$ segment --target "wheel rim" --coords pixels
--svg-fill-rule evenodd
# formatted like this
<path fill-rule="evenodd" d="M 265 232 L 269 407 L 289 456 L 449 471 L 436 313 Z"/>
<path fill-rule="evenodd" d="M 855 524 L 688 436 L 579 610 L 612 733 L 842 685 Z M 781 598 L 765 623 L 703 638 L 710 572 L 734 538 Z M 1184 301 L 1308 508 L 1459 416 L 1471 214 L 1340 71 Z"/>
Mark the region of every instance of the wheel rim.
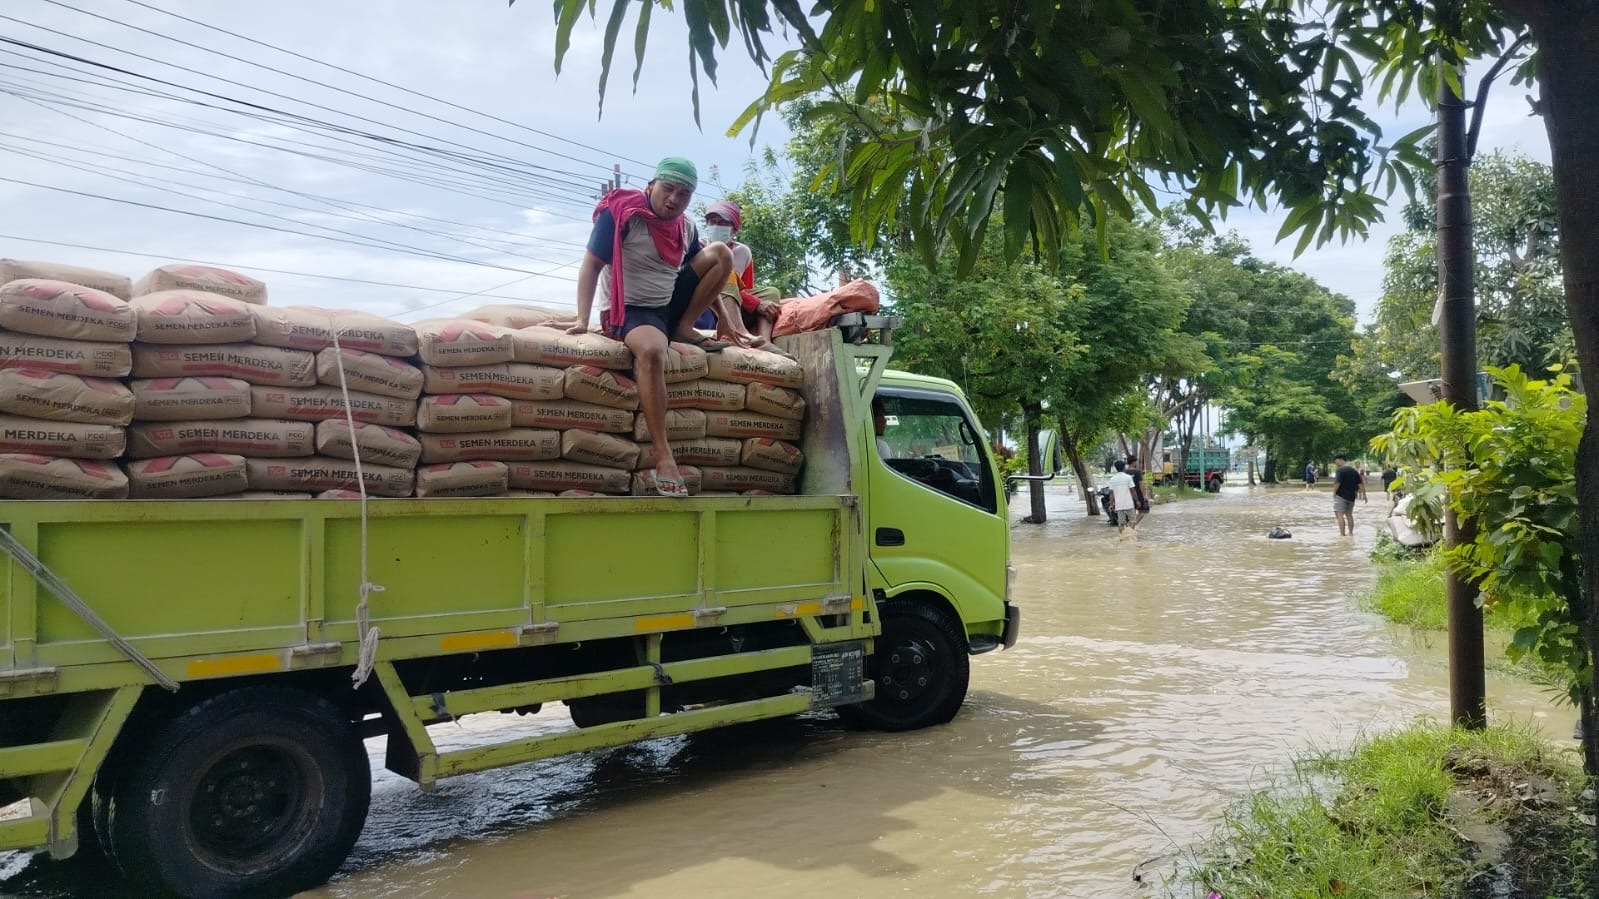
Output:
<path fill-rule="evenodd" d="M 307 797 L 321 794 L 320 777 L 310 756 L 302 748 L 286 742 L 264 742 L 229 749 L 218 755 L 194 783 L 188 818 L 190 842 L 197 856 L 214 868 L 242 874 L 273 865 L 277 859 L 293 852 L 312 829 L 318 809 Z"/>
<path fill-rule="evenodd" d="M 935 649 L 929 641 L 915 638 L 902 638 L 895 641 L 880 658 L 877 682 L 877 698 L 894 705 L 913 705 L 937 687 L 934 671 Z"/>

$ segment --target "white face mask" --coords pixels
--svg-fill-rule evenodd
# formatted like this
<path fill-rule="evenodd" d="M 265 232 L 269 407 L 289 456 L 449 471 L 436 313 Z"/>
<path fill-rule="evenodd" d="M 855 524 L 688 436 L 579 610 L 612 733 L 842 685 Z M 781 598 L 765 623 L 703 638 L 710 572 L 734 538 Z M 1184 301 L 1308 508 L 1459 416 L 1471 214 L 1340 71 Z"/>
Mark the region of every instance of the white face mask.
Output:
<path fill-rule="evenodd" d="M 703 232 L 706 242 L 731 242 L 733 233 L 731 226 L 725 225 L 708 225 L 704 227 Z"/>

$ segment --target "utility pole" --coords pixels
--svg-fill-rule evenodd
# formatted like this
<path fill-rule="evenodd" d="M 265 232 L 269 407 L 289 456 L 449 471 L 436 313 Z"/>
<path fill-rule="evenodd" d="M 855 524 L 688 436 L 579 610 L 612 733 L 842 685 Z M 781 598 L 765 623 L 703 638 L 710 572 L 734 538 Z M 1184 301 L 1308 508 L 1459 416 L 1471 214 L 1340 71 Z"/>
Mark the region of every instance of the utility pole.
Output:
<path fill-rule="evenodd" d="M 1447 76 L 1463 77 L 1463 67 L 1439 63 L 1437 148 L 1436 249 L 1439 274 L 1439 318 L 1443 399 L 1461 413 L 1477 409 L 1475 333 L 1473 222 L 1468 177 L 1470 154 L 1466 123 L 1466 104 Z M 1448 613 L 1451 720 L 1455 726 L 1477 730 L 1486 727 L 1483 617 L 1474 585 L 1450 569 L 1445 576 Z M 1476 531 L 1473 519 L 1459 520 L 1453 511 L 1445 508 L 1445 543 L 1451 548 L 1473 541 Z"/>

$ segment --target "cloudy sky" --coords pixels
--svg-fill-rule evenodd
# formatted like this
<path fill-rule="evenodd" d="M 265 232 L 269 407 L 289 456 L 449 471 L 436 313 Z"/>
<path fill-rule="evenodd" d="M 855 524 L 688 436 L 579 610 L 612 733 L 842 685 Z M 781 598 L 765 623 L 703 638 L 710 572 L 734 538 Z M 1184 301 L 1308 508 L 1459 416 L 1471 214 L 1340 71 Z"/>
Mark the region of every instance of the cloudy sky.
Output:
<path fill-rule="evenodd" d="M 509 10 L 503 0 L 389 0 L 361 3 L 295 0 L 243 4 L 228 0 L 8 0 L 0 9 L 0 38 L 28 44 L 0 43 L 0 210 L 0 256 L 65 262 L 139 275 L 160 262 L 183 259 L 228 264 L 267 280 L 273 302 L 364 308 L 410 321 L 505 298 L 567 307 L 597 185 L 620 163 L 626 184 L 642 185 L 655 159 L 671 153 L 692 156 L 706 180 L 737 184 L 752 153 L 748 138 L 722 134 L 765 81 L 736 45 L 725 56 L 718 89 L 702 90 L 703 131 L 693 125 L 681 21 L 657 14 L 639 91 L 630 92 L 631 58 L 618 60 L 603 118 L 597 118 L 598 31 L 585 21 L 557 79 L 548 2 L 525 0 Z M 1382 253 L 1391 225 L 1363 243 L 1331 246 L 1293 260 L 1290 247 L 1273 244 L 1281 216 L 1249 212 L 1228 221 L 1265 257 L 1296 266 L 1370 310 L 1380 291 Z M 1490 107 L 1482 146 L 1513 148 L 1548 159 L 1541 121 L 1527 118 L 1521 91 L 1505 88 Z M 1378 119 L 1399 134 L 1426 121 L 1418 106 Z M 780 145 L 786 136 L 779 123 L 767 121 L 758 143 Z"/>

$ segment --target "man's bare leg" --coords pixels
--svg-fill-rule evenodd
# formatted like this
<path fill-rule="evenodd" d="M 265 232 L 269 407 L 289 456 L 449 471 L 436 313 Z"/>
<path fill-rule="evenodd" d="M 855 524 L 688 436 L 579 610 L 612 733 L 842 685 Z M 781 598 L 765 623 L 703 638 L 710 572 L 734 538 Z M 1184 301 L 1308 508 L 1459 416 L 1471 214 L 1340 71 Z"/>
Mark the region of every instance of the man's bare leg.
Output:
<path fill-rule="evenodd" d="M 668 341 L 665 334 L 653 327 L 637 327 L 627 334 L 624 343 L 632 351 L 634 358 L 634 373 L 638 388 L 640 405 L 648 427 L 655 453 L 655 469 L 658 479 L 680 479 L 681 475 L 666 436 L 666 389 L 664 374 Z"/>
<path fill-rule="evenodd" d="M 725 284 L 732 267 L 731 254 L 726 245 L 721 243 L 713 243 L 703 248 L 691 261 L 691 266 L 700 279 L 692 296 L 687 309 L 677 324 L 672 339 L 692 342 L 700 336 L 693 330 L 693 323 L 707 310 L 720 294 L 721 287 Z"/>

